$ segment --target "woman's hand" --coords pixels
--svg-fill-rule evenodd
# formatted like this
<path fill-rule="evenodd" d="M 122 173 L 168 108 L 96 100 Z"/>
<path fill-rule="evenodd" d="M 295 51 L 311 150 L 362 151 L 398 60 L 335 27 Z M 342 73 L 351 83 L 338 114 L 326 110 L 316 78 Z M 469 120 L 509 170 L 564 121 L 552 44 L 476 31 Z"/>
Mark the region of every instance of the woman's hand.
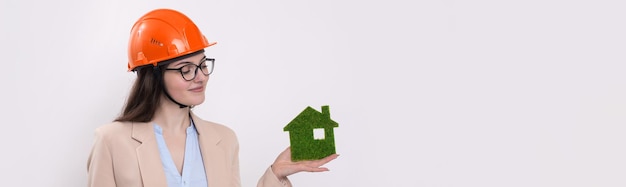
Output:
<path fill-rule="evenodd" d="M 319 160 L 315 160 L 294 162 L 291 159 L 291 153 L 290 146 L 280 154 L 272 165 L 272 170 L 279 179 L 283 179 L 290 175 L 300 172 L 304 171 L 309 172 L 320 172 L 329 171 L 328 168 L 322 167 L 321 166 L 335 159 L 340 155 L 336 154 L 333 154 Z"/>

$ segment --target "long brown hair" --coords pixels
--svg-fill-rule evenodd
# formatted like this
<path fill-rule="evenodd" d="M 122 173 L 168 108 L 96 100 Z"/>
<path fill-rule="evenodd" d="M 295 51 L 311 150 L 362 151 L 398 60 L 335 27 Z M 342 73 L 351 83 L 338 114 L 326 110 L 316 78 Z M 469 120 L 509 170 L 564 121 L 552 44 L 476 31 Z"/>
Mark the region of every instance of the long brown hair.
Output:
<path fill-rule="evenodd" d="M 139 67 L 135 70 L 137 77 L 132 88 L 123 110 L 121 114 L 113 121 L 126 122 L 148 122 L 152 120 L 157 109 L 160 105 L 161 100 L 165 87 L 163 81 L 164 70 L 167 65 L 173 62 L 204 52 L 204 48 L 202 50 L 178 57 L 160 62 L 159 62 L 157 68 L 150 65 Z"/>
<path fill-rule="evenodd" d="M 114 120 L 124 122 L 124 121 L 139 122 L 147 122 L 151 121 L 157 108 L 160 104 L 161 100 L 161 96 L 163 93 L 164 85 L 159 80 L 163 73 L 162 71 L 157 71 L 153 70 L 153 67 L 142 67 L 136 70 L 137 76 L 121 115 Z M 160 73 L 157 78 L 154 73 Z"/>

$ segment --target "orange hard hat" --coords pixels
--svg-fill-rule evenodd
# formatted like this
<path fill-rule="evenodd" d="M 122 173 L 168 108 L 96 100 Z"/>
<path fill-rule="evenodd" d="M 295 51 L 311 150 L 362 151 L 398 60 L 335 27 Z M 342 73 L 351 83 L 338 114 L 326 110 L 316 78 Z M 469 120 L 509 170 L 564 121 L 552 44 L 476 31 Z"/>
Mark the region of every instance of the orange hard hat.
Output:
<path fill-rule="evenodd" d="M 189 54 L 198 51 L 217 43 L 210 43 L 191 20 L 183 14 L 177 11 L 169 9 L 157 9 L 147 13 L 136 21 L 131 30 L 128 49 L 128 70 L 131 71 L 138 67 L 151 64 L 156 67 L 159 62 Z"/>

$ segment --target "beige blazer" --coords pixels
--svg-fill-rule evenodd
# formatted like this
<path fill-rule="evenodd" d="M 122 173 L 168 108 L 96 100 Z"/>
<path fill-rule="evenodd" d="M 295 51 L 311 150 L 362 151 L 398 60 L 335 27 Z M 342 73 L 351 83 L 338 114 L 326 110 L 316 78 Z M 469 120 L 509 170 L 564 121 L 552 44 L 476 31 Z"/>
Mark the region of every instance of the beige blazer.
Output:
<path fill-rule="evenodd" d="M 153 125 L 148 123 L 114 122 L 97 128 L 95 135 L 95 141 L 88 160 L 88 186 L 93 187 L 167 187 L 167 184 L 154 133 Z M 192 114 L 198 134 L 199 143 L 209 187 L 240 187 L 239 161 L 238 159 L 239 145 L 235 134 L 229 127 L 203 120 Z M 289 180 L 280 182 L 269 167 L 258 182 L 258 187 L 291 186 Z"/>

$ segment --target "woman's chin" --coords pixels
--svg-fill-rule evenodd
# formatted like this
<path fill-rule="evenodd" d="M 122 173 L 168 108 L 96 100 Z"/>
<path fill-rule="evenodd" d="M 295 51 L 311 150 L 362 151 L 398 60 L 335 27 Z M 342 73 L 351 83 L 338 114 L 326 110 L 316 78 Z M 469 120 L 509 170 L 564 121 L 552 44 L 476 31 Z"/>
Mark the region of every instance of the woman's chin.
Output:
<path fill-rule="evenodd" d="M 192 106 L 196 106 L 202 104 L 204 102 L 204 98 L 196 100 L 189 102 L 189 104 L 190 102 Z"/>

